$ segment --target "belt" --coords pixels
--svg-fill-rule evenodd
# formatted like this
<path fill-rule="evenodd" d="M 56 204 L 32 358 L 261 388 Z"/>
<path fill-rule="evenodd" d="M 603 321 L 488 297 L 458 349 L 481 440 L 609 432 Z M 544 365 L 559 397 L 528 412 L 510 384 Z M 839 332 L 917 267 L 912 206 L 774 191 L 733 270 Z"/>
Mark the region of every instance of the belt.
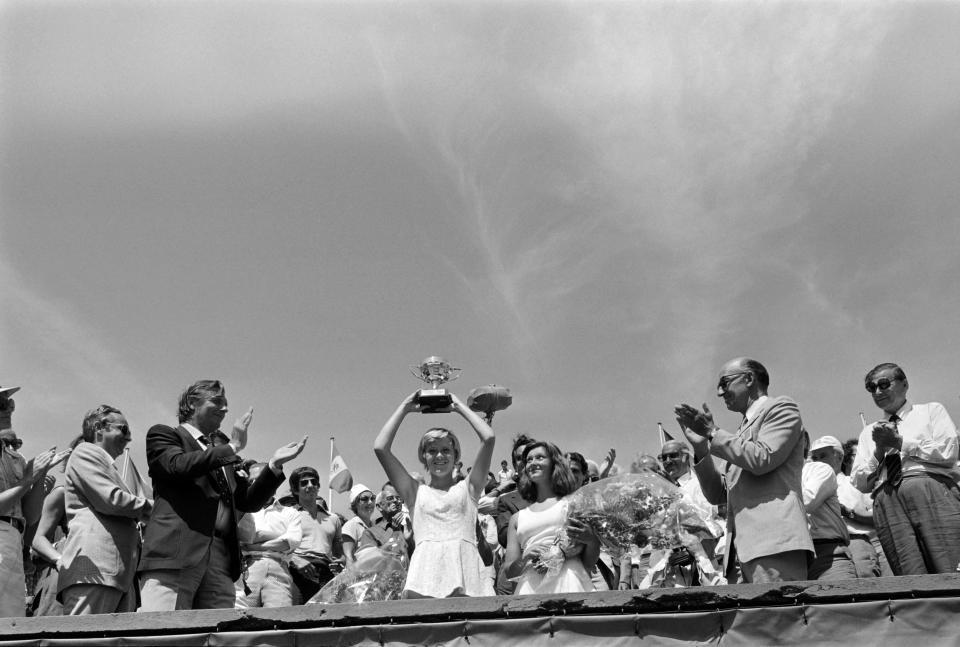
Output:
<path fill-rule="evenodd" d="M 24 533 L 25 529 L 25 523 L 23 519 L 17 517 L 5 516 L 0 516 L 0 521 L 5 522 L 14 527 L 22 534 Z"/>
<path fill-rule="evenodd" d="M 814 539 L 812 543 L 816 546 L 825 545 L 847 545 L 850 543 L 848 541 L 840 538 L 833 538 L 831 539 Z"/>

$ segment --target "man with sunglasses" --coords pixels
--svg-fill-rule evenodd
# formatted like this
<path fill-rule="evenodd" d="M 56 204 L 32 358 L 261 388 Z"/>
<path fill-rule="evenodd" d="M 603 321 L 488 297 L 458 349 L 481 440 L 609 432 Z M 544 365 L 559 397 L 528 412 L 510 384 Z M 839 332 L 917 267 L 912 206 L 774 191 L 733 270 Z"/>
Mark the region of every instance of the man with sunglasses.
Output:
<path fill-rule="evenodd" d="M 10 397 L 20 387 L 0 387 L 0 617 L 20 617 L 26 615 L 25 598 L 26 589 L 23 556 L 23 536 L 25 531 L 38 520 L 44 494 L 44 479 L 48 469 L 65 460 L 69 454 L 69 450 L 58 453 L 52 447 L 28 461 L 18 452 L 23 444 L 12 427 L 12 414 L 16 405 Z"/>
<path fill-rule="evenodd" d="M 738 431 L 731 432 L 718 428 L 706 403 L 701 411 L 687 404 L 678 405 L 675 409 L 677 420 L 694 450 L 694 468 L 706 499 L 715 506 L 727 502 L 727 538 L 724 560 L 727 578 L 732 582 L 732 568 L 739 563 L 742 580 L 750 584 L 807 579 L 807 558 L 814 552 L 802 499 L 801 480 L 805 449 L 803 424 L 796 403 L 788 397 L 768 397 L 769 375 L 763 364 L 748 358 L 738 358 L 725 363 L 720 372 L 716 393 L 730 410 L 743 416 Z M 726 461 L 721 475 L 711 457 Z"/>
<path fill-rule="evenodd" d="M 140 561 L 142 611 L 165 611 L 185 609 L 234 608 L 236 598 L 234 583 L 242 574 L 242 564 L 237 530 L 238 512 L 257 512 L 267 503 L 283 480 L 282 466 L 300 454 L 307 438 L 278 447 L 258 478 L 249 480 L 236 473 L 241 458 L 236 454 L 245 447 L 252 416 L 252 407 L 235 423 L 227 443 L 220 442 L 219 427 L 228 410 L 224 387 L 218 380 L 200 380 L 181 393 L 178 415 L 180 426 L 155 425 L 146 433 L 147 457 L 156 503 L 145 532 L 143 551 Z"/>
<path fill-rule="evenodd" d="M 290 571 L 295 586 L 294 603 L 306 603 L 311 598 L 342 569 L 342 521 L 338 515 L 330 513 L 324 501 L 319 495 L 320 480 L 318 470 L 310 466 L 302 466 L 294 469 L 289 478 L 289 488 L 297 500 L 296 508 L 301 516 L 302 540 L 292 556 Z"/>
<path fill-rule="evenodd" d="M 907 399 L 908 381 L 902 368 L 892 363 L 882 363 L 865 375 L 865 386 L 875 404 L 883 413 L 882 419 L 862 429 L 851 473 L 851 481 L 860 491 L 872 493 L 874 500 L 873 512 L 877 534 L 891 568 L 896 575 L 956 572 L 960 560 L 960 490 L 950 474 L 958 458 L 957 428 L 941 403 L 912 403 Z"/>
<path fill-rule="evenodd" d="M 676 440 L 669 440 L 662 445 L 658 459 L 663 471 L 669 479 L 678 485 L 685 501 L 704 513 L 708 513 L 709 517 L 705 519 L 707 524 L 704 532 L 698 532 L 697 535 L 707 555 L 712 556 L 718 541 L 724 532 L 724 526 L 719 517 L 717 507 L 709 502 L 704 495 L 698 479 L 694 475 L 692 468 L 692 458 L 690 448 L 683 442 Z"/>
<path fill-rule="evenodd" d="M 65 507 L 69 533 L 56 564 L 59 575 L 58 593 L 62 600 L 64 615 L 77 615 L 129 612 L 136 610 L 134 584 L 139 548 L 139 532 L 137 522 L 146 520 L 152 508 L 151 501 L 130 491 L 113 463 L 132 439 L 127 420 L 119 410 L 108 405 L 101 405 L 86 414 L 84 420 L 84 441 L 73 451 L 66 470 Z"/>
<path fill-rule="evenodd" d="M 381 546 L 393 539 L 397 540 L 404 549 L 408 557 L 412 554 L 415 544 L 411 519 L 408 513 L 404 511 L 403 500 L 391 482 L 387 481 L 382 487 L 380 493 L 377 497 L 376 503 L 381 515 L 370 527 L 369 531 Z"/>

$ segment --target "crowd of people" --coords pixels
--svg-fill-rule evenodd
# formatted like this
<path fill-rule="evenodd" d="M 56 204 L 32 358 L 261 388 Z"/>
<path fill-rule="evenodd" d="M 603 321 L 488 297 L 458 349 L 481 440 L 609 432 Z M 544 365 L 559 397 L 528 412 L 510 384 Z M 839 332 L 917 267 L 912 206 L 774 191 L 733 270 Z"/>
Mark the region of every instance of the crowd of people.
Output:
<path fill-rule="evenodd" d="M 388 550 L 404 564 L 398 597 L 416 598 L 567 593 L 669 586 L 845 579 L 957 571 L 960 564 L 960 500 L 957 429 L 942 404 L 910 402 L 906 373 L 896 364 L 882 363 L 867 373 L 863 383 L 882 415 L 845 443 L 832 435 L 810 436 L 793 399 L 768 395 L 770 373 L 756 360 L 738 357 L 722 366 L 716 391 L 728 409 L 743 416 L 737 431 L 719 428 L 708 406 L 677 405 L 675 413 L 683 437 L 665 436 L 658 456 L 638 456 L 628 471 L 663 481 L 699 520 L 681 543 L 613 546 L 602 529 L 569 512 L 574 493 L 617 476 L 613 449 L 599 465 L 576 452 L 522 434 L 513 439 L 510 458 L 492 472 L 495 439 L 490 416 L 473 410 L 452 393 L 447 411 L 463 418 L 479 439 L 478 453 L 468 463 L 454 432 L 435 426 L 420 437 L 416 470 L 398 460 L 392 448 L 405 417 L 423 410 L 416 392 L 405 398 L 385 423 L 372 448 L 385 474 L 379 489 L 357 484 L 349 491 L 350 519 L 331 512 L 320 494 L 320 470 L 304 465 L 285 475 L 282 467 L 301 454 L 308 438 L 280 446 L 267 461 L 242 460 L 253 409 L 241 415 L 228 434 L 220 429 L 228 408 L 224 386 L 214 379 L 195 382 L 180 395 L 177 427 L 154 425 L 145 436 L 151 497 L 125 479 L 116 465 L 132 435 L 121 410 L 104 404 L 85 414 L 81 434 L 66 451 L 50 449 L 26 461 L 12 423 L 14 388 L 0 389 L 0 617 L 295 605 L 316 600 L 330 582 Z M 289 484 L 289 495 L 277 496 L 281 483 Z"/>

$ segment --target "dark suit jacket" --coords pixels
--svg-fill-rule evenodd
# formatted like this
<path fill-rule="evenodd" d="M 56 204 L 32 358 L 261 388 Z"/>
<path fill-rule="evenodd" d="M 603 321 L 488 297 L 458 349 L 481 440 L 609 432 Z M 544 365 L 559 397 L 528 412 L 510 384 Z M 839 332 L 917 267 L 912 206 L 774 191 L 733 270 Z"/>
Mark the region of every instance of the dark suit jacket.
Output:
<path fill-rule="evenodd" d="M 506 548 L 509 523 L 511 518 L 516 512 L 529 506 L 531 504 L 522 498 L 518 490 L 515 489 L 500 496 L 498 500 L 495 516 L 498 530 L 498 539 L 501 546 Z"/>
<path fill-rule="evenodd" d="M 223 468 L 230 488 L 230 498 L 235 521 L 238 517 L 237 511 L 255 512 L 264 506 L 284 479 L 267 467 L 253 483 L 237 477 L 234 468 L 238 458 L 227 444 L 204 449 L 182 425 L 175 429 L 164 425 L 154 425 L 146 435 L 147 457 L 155 501 L 153 510 L 145 531 L 143 548 L 138 571 L 181 569 L 197 566 L 205 556 L 213 537 L 220 495 L 214 471 Z M 235 581 L 242 572 L 240 549 L 235 531 L 224 538 L 231 553 L 231 576 Z"/>

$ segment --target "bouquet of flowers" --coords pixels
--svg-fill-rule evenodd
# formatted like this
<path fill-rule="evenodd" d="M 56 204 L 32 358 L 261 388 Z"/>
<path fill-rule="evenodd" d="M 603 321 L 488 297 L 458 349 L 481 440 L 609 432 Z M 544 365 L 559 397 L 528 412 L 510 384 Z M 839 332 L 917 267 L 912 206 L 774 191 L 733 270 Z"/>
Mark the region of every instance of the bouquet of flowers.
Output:
<path fill-rule="evenodd" d="M 694 509 L 681 507 L 681 490 L 666 479 L 652 472 L 642 472 L 607 478 L 584 486 L 570 496 L 568 518 L 577 520 L 594 529 L 606 551 L 615 559 L 621 557 L 633 545 L 642 547 L 648 544 L 655 548 L 666 549 L 683 545 L 681 514 L 691 523 L 702 523 Z"/>
<path fill-rule="evenodd" d="M 408 560 L 405 549 L 397 539 L 390 539 L 380 547 L 368 549 L 352 564 L 322 587 L 306 604 L 356 603 L 368 601 L 399 600 L 401 596 L 407 575 Z"/>

